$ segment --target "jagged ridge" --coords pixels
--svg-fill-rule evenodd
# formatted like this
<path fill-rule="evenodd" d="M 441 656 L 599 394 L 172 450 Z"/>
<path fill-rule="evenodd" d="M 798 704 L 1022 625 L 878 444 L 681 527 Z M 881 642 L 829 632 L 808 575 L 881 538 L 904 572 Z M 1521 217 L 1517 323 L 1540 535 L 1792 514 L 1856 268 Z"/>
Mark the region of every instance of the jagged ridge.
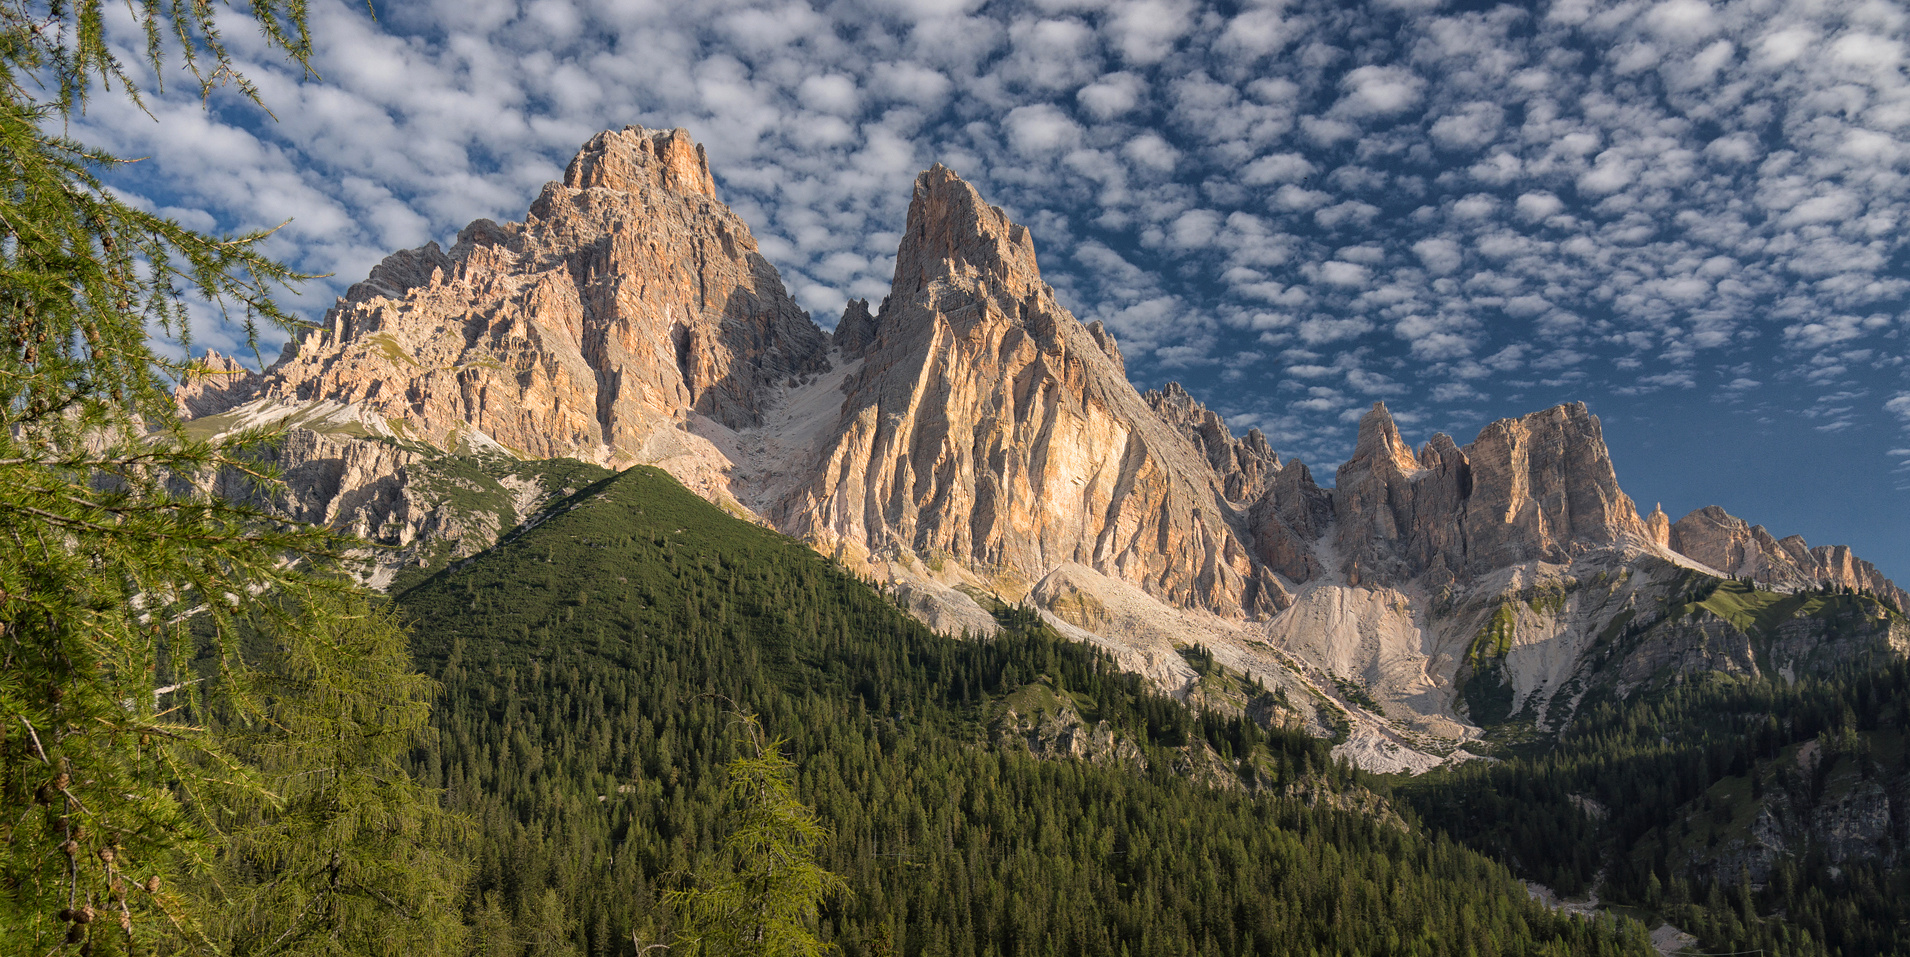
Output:
<path fill-rule="evenodd" d="M 361 527 L 488 534 L 488 525 L 435 520 L 402 455 L 359 451 L 353 442 L 663 466 L 704 497 L 744 508 L 895 588 L 912 610 L 946 630 L 994 627 L 984 603 L 1034 601 L 1060 626 L 1173 689 L 1194 680 L 1175 647 L 1201 641 L 1242 672 L 1331 701 L 1306 720 L 1331 727 L 1334 706 L 1349 714 L 1362 756 L 1418 747 L 1418 733 L 1455 742 L 1470 733 L 1449 718 L 1467 681 L 1504 680 L 1512 707 L 1574 708 L 1587 648 L 1643 603 L 1670 600 L 1687 567 L 1795 589 L 1827 584 L 1872 591 L 1903 606 L 1903 592 L 1844 548 L 1808 548 L 1707 508 L 1673 524 L 1660 510 L 1643 519 L 1618 485 L 1597 417 L 1576 403 L 1490 424 L 1466 447 L 1441 433 L 1414 453 L 1382 404 L 1362 418 L 1356 450 L 1325 490 L 1300 460 L 1283 461 L 1257 429 L 1236 439 L 1222 418 L 1174 384 L 1142 396 L 1129 384 L 1118 342 L 1100 323 L 1080 324 L 1041 279 L 1032 236 L 941 165 L 918 176 L 889 294 L 877 309 L 853 300 L 827 337 L 794 304 L 740 220 L 717 200 L 705 155 L 684 133 L 629 129 L 595 136 L 518 223 L 472 222 L 448 252 L 433 244 L 391 255 L 261 377 L 217 355 L 177 401 L 206 431 L 288 417 L 330 436 L 289 442 L 288 465 L 312 480 L 290 500 L 300 514 Z M 1549 589 L 1584 595 L 1514 614 L 1483 658 L 1475 640 L 1514 599 Z M 1725 659 L 1700 650 L 1677 668 L 1726 667 Z M 1574 592 L 1593 576 L 1623 587 Z"/>

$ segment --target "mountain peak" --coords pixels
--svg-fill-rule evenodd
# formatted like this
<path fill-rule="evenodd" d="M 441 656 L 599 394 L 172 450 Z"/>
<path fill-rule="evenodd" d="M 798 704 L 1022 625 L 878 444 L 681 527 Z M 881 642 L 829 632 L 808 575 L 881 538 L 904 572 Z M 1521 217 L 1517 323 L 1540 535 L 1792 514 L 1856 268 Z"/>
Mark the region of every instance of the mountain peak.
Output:
<path fill-rule="evenodd" d="M 573 189 L 600 187 L 632 193 L 645 188 L 658 188 L 682 194 L 716 198 L 704 148 L 693 141 L 682 127 L 663 132 L 630 125 L 621 131 L 611 130 L 597 134 L 583 146 L 566 169 L 564 184 Z"/>
<path fill-rule="evenodd" d="M 1846 546 L 1810 546 L 1798 535 L 1777 540 L 1764 526 L 1751 524 L 1714 504 L 1693 511 L 1668 527 L 1668 545 L 1677 552 L 1727 574 L 1782 588 L 1811 588 L 1828 585 L 1866 590 L 1888 598 L 1900 608 L 1910 606 L 1910 596 L 1869 563 L 1850 555 Z"/>
<path fill-rule="evenodd" d="M 1342 468 L 1342 472 L 1363 467 L 1369 469 L 1381 461 L 1390 462 L 1399 472 L 1410 472 L 1419 468 L 1419 462 L 1401 436 L 1394 419 L 1382 400 L 1374 403 L 1372 408 L 1361 417 L 1354 454 Z"/>
<path fill-rule="evenodd" d="M 1032 238 L 1026 228 L 1010 221 L 1000 208 L 987 203 L 975 188 L 939 162 L 917 177 L 907 220 L 906 231 L 899 248 L 892 295 L 900 301 L 940 281 L 991 278 L 1004 284 L 1009 295 L 1018 300 L 1041 282 Z"/>

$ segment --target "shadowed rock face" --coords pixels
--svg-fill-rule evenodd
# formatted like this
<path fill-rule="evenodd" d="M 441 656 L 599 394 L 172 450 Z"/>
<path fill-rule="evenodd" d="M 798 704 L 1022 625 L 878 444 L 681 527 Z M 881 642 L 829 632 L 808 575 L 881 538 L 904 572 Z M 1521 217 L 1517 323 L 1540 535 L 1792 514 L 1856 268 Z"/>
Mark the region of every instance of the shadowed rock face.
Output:
<path fill-rule="evenodd" d="M 819 456 L 815 475 L 778 503 L 771 520 L 789 532 L 822 542 L 850 542 L 874 552 L 939 553 L 1033 581 L 1065 562 L 1083 565 L 1133 583 L 1174 603 L 1234 615 L 1273 612 L 1288 600 L 1278 581 L 1254 560 L 1215 469 L 1181 432 L 1155 414 L 1126 381 L 1112 337 L 1089 330 L 1058 304 L 1039 274 L 1032 238 L 951 171 L 937 165 L 917 179 L 890 295 L 868 331 L 861 370 L 847 384 L 838 425 Z"/>
<path fill-rule="evenodd" d="M 1870 591 L 1891 601 L 1903 610 L 1910 596 L 1879 572 L 1873 565 L 1854 556 L 1846 546 L 1808 546 L 1800 535 L 1777 539 L 1761 525 L 1751 525 L 1715 505 L 1697 509 L 1668 527 L 1669 546 L 1684 555 L 1728 574 L 1761 583 L 1793 588 L 1810 588 L 1824 585 Z"/>
<path fill-rule="evenodd" d="M 319 330 L 285 352 L 253 394 L 292 401 L 325 398 L 360 405 L 442 445 L 472 427 L 529 457 L 572 456 L 613 464 L 636 461 L 645 442 L 692 410 L 734 429 L 756 423 L 767 391 L 781 381 L 826 369 L 827 339 L 787 295 L 775 270 L 759 254 L 747 227 L 715 197 L 703 151 L 684 134 L 631 128 L 596 135 L 569 165 L 564 182 L 547 184 L 522 223 L 473 222 L 448 253 L 435 244 L 393 254 L 347 292 Z"/>
<path fill-rule="evenodd" d="M 1235 439 L 1220 416 L 1190 396 L 1179 384 L 1170 382 L 1163 389 L 1146 392 L 1143 397 L 1156 414 L 1187 437 L 1215 471 L 1229 501 L 1251 502 L 1260 498 L 1281 466 L 1278 456 L 1258 429 L 1251 429 L 1243 438 Z"/>

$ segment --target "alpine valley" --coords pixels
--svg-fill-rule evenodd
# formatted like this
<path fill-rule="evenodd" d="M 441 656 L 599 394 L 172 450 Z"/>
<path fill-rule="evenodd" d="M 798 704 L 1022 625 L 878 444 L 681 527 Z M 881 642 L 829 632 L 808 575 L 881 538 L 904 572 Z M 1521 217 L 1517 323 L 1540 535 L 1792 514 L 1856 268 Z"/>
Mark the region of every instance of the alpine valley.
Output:
<path fill-rule="evenodd" d="M 1398 855 L 1452 853 L 1449 835 L 1568 895 L 1596 891 L 1718 943 L 1855 955 L 1903 947 L 1896 896 L 1910 839 L 1910 624 L 1904 591 L 1846 548 L 1776 537 L 1714 505 L 1674 521 L 1660 509 L 1643 515 L 1620 487 L 1595 414 L 1576 403 L 1492 423 L 1466 444 L 1440 433 L 1415 451 L 1380 404 L 1360 419 L 1356 449 L 1327 485 L 1253 429 L 1241 436 L 1180 386 L 1137 392 L 1110 330 L 1075 319 L 1040 277 L 1034 236 L 939 164 L 917 177 L 888 297 L 850 303 L 828 334 L 794 303 L 741 220 L 718 200 L 706 154 L 685 132 L 627 128 L 593 137 L 517 223 L 471 222 L 452 244 L 394 252 L 261 374 L 215 354 L 176 397 L 191 432 L 209 438 L 275 425 L 286 512 L 372 541 L 368 574 L 413 620 L 420 654 L 460 718 L 430 779 L 475 814 L 514 818 L 520 857 L 484 862 L 500 927 L 542 921 L 538 879 L 582 888 L 555 836 L 596 804 L 540 818 L 452 767 L 457 753 L 515 754 L 531 775 L 559 745 L 521 742 L 566 715 L 616 726 L 633 678 L 713 655 L 760 653 L 695 629 L 751 614 L 814 624 L 818 608 L 863 607 L 813 583 L 747 601 L 726 582 L 814 564 L 831 589 L 876 589 L 914 620 L 859 610 L 872 634 L 782 653 L 832 675 L 829 655 L 896 655 L 901 675 L 930 647 L 951 702 L 1013 691 L 972 720 L 977 740 L 1227 794 L 1272 790 L 1338 809 L 1363 843 L 1418 842 Z M 788 687 L 785 713 L 824 693 L 857 700 L 863 722 L 934 710 L 933 697 L 860 676 L 830 690 Z M 962 797 L 942 795 L 893 830 L 838 825 L 877 861 L 888 836 L 955 845 Z M 854 952 L 954 952 L 890 916 L 859 925 L 850 909 L 832 931 Z M 674 626 L 688 634 L 678 651 L 628 652 L 630 673 L 574 657 Z M 663 799 L 654 777 L 578 771 L 596 803 Z M 1019 685 L 975 656 L 1013 641 L 1039 644 L 1040 680 Z M 591 935 L 644 923 L 616 894 L 577 893 Z M 687 606 L 655 620 L 657 567 L 703 575 Z M 882 743 L 945 765 L 976 761 L 890 729 Z M 1616 929 L 1606 938 L 1545 938 L 1563 954 L 1637 945 Z M 606 868 L 659 872 L 684 862 L 623 858 L 605 844 Z M 484 682 L 546 700 L 540 725 Z M 1428 933 L 1361 952 L 1431 953 Z M 1141 923 L 1080 931 L 1092 940 L 1127 941 Z M 678 561 L 704 533 L 731 550 Z M 1200 952 L 1265 952 L 1232 936 Z M 1177 718 L 1146 711 L 1157 694 L 1178 700 Z M 681 827 L 635 815 L 619 827 Z"/>

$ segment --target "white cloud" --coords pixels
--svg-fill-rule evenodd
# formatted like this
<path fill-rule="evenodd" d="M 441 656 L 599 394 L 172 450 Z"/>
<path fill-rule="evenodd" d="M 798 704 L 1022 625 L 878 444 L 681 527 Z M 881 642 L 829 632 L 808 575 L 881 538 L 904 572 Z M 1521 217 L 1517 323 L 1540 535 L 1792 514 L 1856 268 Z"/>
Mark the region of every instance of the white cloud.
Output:
<path fill-rule="evenodd" d="M 1464 105 L 1459 111 L 1442 116 L 1431 125 L 1430 134 L 1437 144 L 1448 150 L 1476 150 L 1493 142 L 1497 137 L 1503 122 L 1504 110 L 1496 103 L 1475 101 Z"/>
<path fill-rule="evenodd" d="M 1159 172 L 1171 172 L 1180 160 L 1181 153 L 1156 133 L 1145 132 L 1129 141 L 1122 149 L 1123 155 L 1137 164 Z"/>
<path fill-rule="evenodd" d="M 1094 31 L 1086 24 L 1074 17 L 1016 22 L 1009 29 L 1013 51 L 1002 63 L 1003 75 L 1007 80 L 1044 90 L 1073 90 L 1095 77 L 1100 64 L 1099 43 Z"/>
<path fill-rule="evenodd" d="M 890 98 L 924 106 L 939 106 L 947 96 L 952 85 L 948 77 L 939 71 L 917 64 L 902 62 L 877 63 L 871 70 L 870 95 Z"/>
<path fill-rule="evenodd" d="M 1621 190 L 1632 184 L 1636 171 L 1635 164 L 1617 150 L 1608 150 L 1598 155 L 1594 168 L 1579 176 L 1576 183 L 1579 192 L 1592 196 L 1604 196 Z"/>
<path fill-rule="evenodd" d="M 1016 107 L 1009 111 L 1004 121 L 1010 142 L 1017 151 L 1025 156 L 1043 156 L 1072 147 L 1081 141 L 1083 129 L 1067 114 L 1048 104 Z"/>
<path fill-rule="evenodd" d="M 1330 285 L 1345 287 L 1364 287 L 1371 280 L 1371 270 L 1365 266 L 1355 263 L 1339 261 L 1330 261 L 1319 265 L 1319 280 Z"/>
<path fill-rule="evenodd" d="M 1315 166 L 1301 155 L 1294 153 L 1277 153 L 1261 157 L 1248 164 L 1241 171 L 1239 180 L 1250 185 L 1266 185 L 1274 183 L 1298 183 L 1317 172 Z"/>
<path fill-rule="evenodd" d="M 1426 268 L 1433 273 L 1443 275 L 1449 274 L 1457 270 L 1463 261 L 1463 253 L 1458 243 L 1448 238 L 1428 238 L 1415 243 L 1412 248 L 1414 253 Z"/>
<path fill-rule="evenodd" d="M 1337 111 L 1358 117 L 1390 116 L 1404 111 L 1419 103 L 1425 82 L 1408 68 L 1372 65 L 1357 68 L 1349 72 L 1341 84 L 1346 93 L 1336 107 Z"/>
<path fill-rule="evenodd" d="M 1326 317 L 1314 317 L 1299 322 L 1296 328 L 1302 341 L 1315 346 L 1356 338 L 1372 330 L 1373 324 L 1367 319 L 1360 317 L 1334 318 Z"/>
<path fill-rule="evenodd" d="M 1350 200 L 1316 211 L 1314 215 L 1315 222 L 1323 228 L 1333 229 L 1345 226 L 1366 226 L 1381 212 L 1379 208 L 1367 203 Z"/>
<path fill-rule="evenodd" d="M 1082 88 L 1076 95 L 1082 107 L 1098 120 L 1107 121 L 1135 109 L 1145 92 L 1145 82 L 1133 73 L 1119 72 L 1105 75 L 1093 83 Z"/>
<path fill-rule="evenodd" d="M 1910 391 L 1898 394 L 1884 403 L 1883 407 L 1885 411 L 1902 419 L 1906 425 L 1910 427 Z M 1910 454 L 1903 450 L 1894 450 L 1889 454 L 1896 455 Z"/>
<path fill-rule="evenodd" d="M 1535 191 L 1522 194 L 1518 198 L 1515 205 L 1521 217 L 1529 221 L 1539 221 L 1555 215 L 1563 210 L 1564 204 L 1556 195 L 1545 191 Z"/>
<path fill-rule="evenodd" d="M 1193 5 L 1185 0 L 1127 0 L 1111 5 L 1104 27 L 1114 47 L 1127 62 L 1138 65 L 1156 64 L 1169 54 L 1178 40 L 1187 33 L 1193 22 Z"/>
<path fill-rule="evenodd" d="M 1198 209 L 1185 212 L 1175 219 L 1169 230 L 1169 241 L 1172 246 L 1181 249 L 1193 249 L 1205 247 L 1213 241 L 1219 230 L 1222 220 L 1221 215 L 1212 210 Z"/>
<path fill-rule="evenodd" d="M 856 81 L 851 77 L 840 74 L 828 74 L 809 77 L 803 80 L 798 90 L 798 99 L 810 109 L 842 116 L 855 116 L 861 107 Z"/>
<path fill-rule="evenodd" d="M 1215 49 L 1225 56 L 1249 61 L 1278 52 L 1290 43 L 1299 30 L 1283 18 L 1279 10 L 1275 9 L 1247 9 L 1230 20 L 1215 43 Z"/>
<path fill-rule="evenodd" d="M 1644 19 L 1649 29 L 1659 37 L 1677 42 L 1692 43 L 1711 35 L 1717 30 L 1717 20 L 1711 5 L 1701 0 L 1663 0 L 1646 13 Z"/>

